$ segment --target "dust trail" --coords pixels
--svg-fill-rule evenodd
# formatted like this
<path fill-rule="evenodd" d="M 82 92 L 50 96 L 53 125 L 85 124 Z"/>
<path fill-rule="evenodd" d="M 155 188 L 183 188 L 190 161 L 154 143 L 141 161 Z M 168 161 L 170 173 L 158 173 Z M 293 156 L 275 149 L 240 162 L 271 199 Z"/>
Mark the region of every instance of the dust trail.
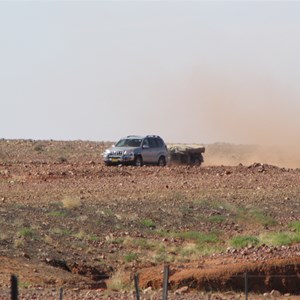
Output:
<path fill-rule="evenodd" d="M 278 148 L 256 145 L 241 145 L 225 143 L 216 143 L 214 144 L 209 144 L 205 145 L 206 149 L 205 158 L 205 165 L 221 165 L 234 166 L 240 164 L 246 165 L 250 165 L 254 163 L 265 163 L 281 167 L 294 168 L 298 168 L 300 165 L 300 160 L 296 153 L 294 155 L 293 150 L 281 150 L 278 146 Z"/>
<path fill-rule="evenodd" d="M 298 130 L 300 126 L 300 104 L 295 91 L 290 87 L 280 85 L 274 80 L 247 74 L 242 74 L 240 78 L 228 78 L 221 74 L 213 74 L 208 72 L 204 74 L 196 74 L 186 90 L 189 104 L 192 108 L 190 116 L 197 118 L 196 111 L 199 119 L 205 119 L 205 130 L 213 132 L 218 136 L 220 142 L 226 142 L 238 144 L 259 145 L 260 147 L 252 147 L 251 151 L 247 150 L 247 156 L 234 153 L 219 153 L 217 160 L 224 157 L 224 163 L 235 164 L 241 159 L 240 163 L 263 162 L 288 167 L 300 167 L 300 142 Z M 228 159 L 234 155 L 236 159 Z M 210 162 L 214 163 L 212 157 Z M 220 146 L 218 151 L 222 151 Z"/>

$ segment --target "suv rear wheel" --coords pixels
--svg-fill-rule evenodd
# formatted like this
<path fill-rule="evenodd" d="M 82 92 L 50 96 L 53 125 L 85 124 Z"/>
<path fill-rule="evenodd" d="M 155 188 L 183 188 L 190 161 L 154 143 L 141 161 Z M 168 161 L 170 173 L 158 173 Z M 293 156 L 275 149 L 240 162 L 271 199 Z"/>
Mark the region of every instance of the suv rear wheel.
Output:
<path fill-rule="evenodd" d="M 143 165 L 143 160 L 141 156 L 136 156 L 136 157 L 134 161 L 134 165 L 140 167 Z"/>
<path fill-rule="evenodd" d="M 166 165 L 166 160 L 164 156 L 161 156 L 158 161 L 158 166 L 162 167 Z"/>

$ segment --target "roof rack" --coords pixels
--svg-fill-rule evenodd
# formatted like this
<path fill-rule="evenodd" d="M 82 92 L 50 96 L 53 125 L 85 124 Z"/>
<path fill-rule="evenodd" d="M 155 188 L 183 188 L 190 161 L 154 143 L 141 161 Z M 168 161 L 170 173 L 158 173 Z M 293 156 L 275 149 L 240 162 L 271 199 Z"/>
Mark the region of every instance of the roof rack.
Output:
<path fill-rule="evenodd" d="M 160 138 L 160 136 L 156 135 L 148 135 L 145 137 L 151 137 Z"/>
<path fill-rule="evenodd" d="M 127 136 L 126 137 L 126 138 L 135 137 L 141 138 L 141 136 L 135 135 L 129 135 Z"/>

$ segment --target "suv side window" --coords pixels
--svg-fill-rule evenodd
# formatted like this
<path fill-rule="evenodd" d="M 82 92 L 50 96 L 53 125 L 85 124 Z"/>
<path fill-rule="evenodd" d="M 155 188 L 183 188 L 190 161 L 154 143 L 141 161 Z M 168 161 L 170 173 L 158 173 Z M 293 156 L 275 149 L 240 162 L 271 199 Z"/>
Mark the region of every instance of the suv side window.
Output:
<path fill-rule="evenodd" d="M 145 138 L 147 139 L 144 139 L 143 144 L 142 146 L 146 145 L 146 146 L 150 147 L 149 143 L 149 139 Z"/>
<path fill-rule="evenodd" d="M 164 147 L 164 143 L 162 139 L 161 138 L 157 138 L 156 141 L 157 142 L 159 147 L 162 148 Z"/>
<path fill-rule="evenodd" d="M 159 146 L 155 138 L 149 138 L 150 149 L 151 148 L 155 148 L 159 147 Z"/>

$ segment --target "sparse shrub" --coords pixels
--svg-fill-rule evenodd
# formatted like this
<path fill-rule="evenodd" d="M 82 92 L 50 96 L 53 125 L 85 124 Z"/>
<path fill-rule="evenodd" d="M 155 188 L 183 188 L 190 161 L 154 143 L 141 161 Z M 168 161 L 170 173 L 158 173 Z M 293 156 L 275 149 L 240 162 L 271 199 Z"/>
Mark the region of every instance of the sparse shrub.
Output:
<path fill-rule="evenodd" d="M 94 235 L 88 235 L 88 240 L 92 241 L 96 241 L 99 240 L 99 237 Z"/>
<path fill-rule="evenodd" d="M 194 231 L 188 231 L 186 232 L 176 233 L 175 235 L 185 240 L 191 240 L 195 241 L 199 243 L 214 243 L 218 242 L 218 238 L 216 233 L 205 233 Z"/>
<path fill-rule="evenodd" d="M 197 248 L 195 244 L 193 244 L 189 243 L 181 247 L 181 249 L 179 249 L 179 255 L 185 258 L 189 258 L 187 259 L 189 260 L 197 256 L 198 252 Z"/>
<path fill-rule="evenodd" d="M 83 239 L 87 237 L 87 234 L 82 230 L 81 229 L 78 233 L 74 234 L 74 238 L 75 237 L 79 239 Z"/>
<path fill-rule="evenodd" d="M 250 215 L 252 215 L 257 222 L 264 226 L 272 226 L 277 224 L 277 222 L 271 216 L 267 215 L 261 211 L 255 210 L 250 210 Z"/>
<path fill-rule="evenodd" d="M 209 217 L 208 220 L 209 222 L 216 223 L 221 223 L 225 221 L 226 220 L 225 216 L 221 215 L 213 215 Z"/>
<path fill-rule="evenodd" d="M 291 222 L 289 225 L 289 227 L 295 230 L 295 231 L 300 233 L 300 221 L 293 221 L 295 222 Z"/>
<path fill-rule="evenodd" d="M 151 229 L 154 229 L 156 226 L 153 220 L 151 219 L 143 219 L 145 220 L 141 220 L 141 223 L 142 225 Z"/>
<path fill-rule="evenodd" d="M 75 209 L 80 207 L 81 206 L 81 202 L 79 198 L 75 197 L 65 196 L 62 201 L 63 207 L 67 209 Z"/>
<path fill-rule="evenodd" d="M 67 229 L 55 228 L 53 228 L 52 231 L 54 234 L 65 236 L 63 235 L 71 235 L 71 231 Z"/>
<path fill-rule="evenodd" d="M 21 228 L 18 233 L 19 233 L 20 236 L 25 238 L 28 237 L 32 238 L 34 236 L 34 232 L 31 228 L 27 227 L 23 227 L 25 228 Z"/>
<path fill-rule="evenodd" d="M 166 253 L 161 253 L 154 256 L 154 262 L 157 263 L 170 263 L 174 261 L 174 258 Z"/>
<path fill-rule="evenodd" d="M 64 217 L 68 214 L 67 213 L 66 211 L 59 210 L 61 211 L 52 211 L 48 213 L 49 216 L 58 217 Z"/>
<path fill-rule="evenodd" d="M 167 253 L 166 248 L 162 245 L 157 251 L 153 258 L 153 259 L 155 263 L 170 263 L 174 261 L 174 256 L 170 254 Z"/>
<path fill-rule="evenodd" d="M 154 232 L 157 236 L 162 237 L 174 237 L 175 235 L 175 233 L 173 232 L 168 231 L 170 230 L 164 230 L 160 228 L 161 229 L 156 229 Z"/>
<path fill-rule="evenodd" d="M 18 238 L 14 240 L 14 247 L 16 248 L 20 248 L 24 246 L 25 244 L 25 240 L 23 239 Z"/>
<path fill-rule="evenodd" d="M 271 232 L 273 233 L 262 234 L 261 237 L 261 242 L 268 245 L 273 246 L 278 246 L 287 245 L 300 242 L 300 235 L 299 233 L 285 232 Z"/>
<path fill-rule="evenodd" d="M 197 249 L 199 253 L 199 255 L 203 256 L 208 255 L 210 255 L 214 253 L 220 253 L 224 251 L 225 249 L 224 247 L 219 245 L 220 244 L 198 244 L 197 247 Z"/>
<path fill-rule="evenodd" d="M 111 278 L 107 281 L 107 285 L 108 289 L 115 291 L 119 291 L 130 290 L 132 287 L 132 282 L 129 276 L 126 274 L 122 272 L 115 272 L 117 273 L 113 274 Z"/>
<path fill-rule="evenodd" d="M 98 237 L 94 235 L 87 234 L 84 230 L 81 230 L 78 232 L 71 235 L 80 240 L 84 240 L 95 241 L 99 240 L 99 237 Z"/>
<path fill-rule="evenodd" d="M 20 281 L 19 284 L 20 288 L 22 288 L 26 289 L 31 287 L 31 283 L 29 282 L 24 281 Z"/>
<path fill-rule="evenodd" d="M 114 215 L 113 211 L 109 208 L 105 208 L 105 209 L 101 211 L 101 213 L 102 215 L 110 217 Z"/>
<path fill-rule="evenodd" d="M 135 253 L 129 253 L 125 255 L 124 258 L 125 262 L 131 262 L 137 259 L 138 255 Z"/>
<path fill-rule="evenodd" d="M 153 243 L 149 242 L 149 240 L 145 238 L 140 238 L 138 239 L 134 239 L 133 241 L 133 245 L 136 247 L 140 247 L 141 249 L 148 250 L 155 248 L 155 244 L 154 246 Z"/>
<path fill-rule="evenodd" d="M 212 243 L 206 244 L 207 243 L 197 244 L 189 243 L 184 245 L 178 249 L 178 256 L 176 259 L 180 262 L 185 262 L 199 259 L 199 257 L 202 257 L 207 255 L 211 255 L 213 253 L 223 252 L 224 248 L 218 245 L 210 244 Z"/>
<path fill-rule="evenodd" d="M 254 246 L 258 244 L 259 243 L 259 239 L 257 237 L 249 236 L 239 236 L 232 238 L 230 242 L 231 245 L 236 248 L 241 248 L 246 247 L 251 245 Z"/>
<path fill-rule="evenodd" d="M 44 151 L 44 146 L 41 144 L 37 144 L 34 146 L 34 150 L 38 152 L 40 152 Z"/>
<path fill-rule="evenodd" d="M 272 226 L 277 224 L 277 222 L 270 216 L 259 210 L 253 209 L 249 209 L 242 207 L 238 207 L 236 213 L 238 221 L 239 220 L 245 223 L 257 223 L 264 226 Z"/>

